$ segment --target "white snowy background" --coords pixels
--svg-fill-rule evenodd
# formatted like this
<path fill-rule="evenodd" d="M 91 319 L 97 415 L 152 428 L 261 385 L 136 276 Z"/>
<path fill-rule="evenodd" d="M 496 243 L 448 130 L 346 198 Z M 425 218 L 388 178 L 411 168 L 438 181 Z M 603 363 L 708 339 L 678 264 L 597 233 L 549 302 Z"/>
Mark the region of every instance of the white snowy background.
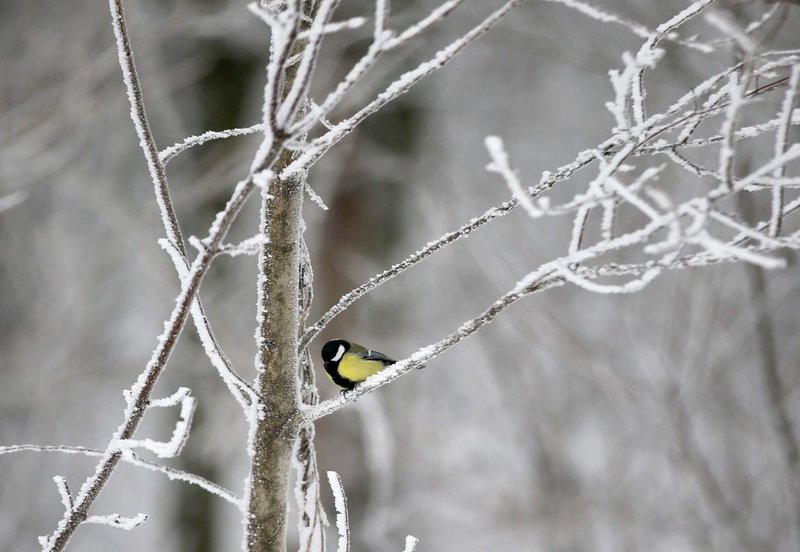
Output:
<path fill-rule="evenodd" d="M 568 285 L 523 299 L 482 331 L 418 370 L 316 424 L 320 471 L 337 470 L 347 493 L 355 550 L 399 550 L 407 533 L 420 538 L 418 550 L 667 551 L 795 550 L 800 539 L 797 494 L 765 384 L 765 365 L 777 368 L 790 420 L 798 418 L 800 281 L 795 253 L 781 251 L 788 267 L 772 271 L 741 263 L 667 272 L 639 294 L 599 295 Z M 148 358 L 179 288 L 172 264 L 156 242 L 163 234 L 149 179 L 130 120 L 106 5 L 82 0 L 65 3 L 1 0 L 0 19 L 0 445 L 27 443 L 103 447 L 121 419 L 123 395 Z M 310 182 L 331 210 L 306 202 L 307 239 L 315 272 L 314 320 L 343 294 L 426 243 L 509 198 L 507 185 L 487 167 L 486 135 L 499 135 L 525 186 L 607 138 L 614 121 L 604 104 L 614 97 L 607 71 L 620 68 L 622 52 L 639 50 L 643 39 L 621 25 L 601 24 L 560 4 L 530 0 L 454 60 L 343 140 L 311 171 Z M 206 130 L 251 125 L 259 120 L 267 40 L 263 25 L 240 2 L 128 1 L 128 22 L 151 124 L 161 147 Z M 565 254 L 572 227 L 568 218 L 531 219 L 520 209 L 474 233 L 358 301 L 311 345 L 315 356 L 326 339 L 343 336 L 401 359 L 477 314 L 539 264 Z M 129 533 L 97 525 L 80 528 L 71 544 L 74 550 L 231 550 L 240 542 L 240 514 L 228 503 L 155 473 L 122 464 L 92 511 L 149 514 L 149 520 Z M 159 385 L 159 397 L 181 386 L 191 387 L 198 404 L 192 434 L 181 457 L 168 463 L 237 489 L 246 471 L 246 428 L 238 408 L 204 355 L 193 330 L 186 330 Z M 49 534 L 63 511 L 52 475 L 62 474 L 76 487 L 95 466 L 91 458 L 21 452 L 0 457 L 0 550 L 32 550 L 37 535 Z M 197 147 L 169 163 L 172 194 L 186 234 L 202 234 L 246 169 L 259 138 L 241 137 Z M 217 260 L 200 291 L 215 331 L 238 371 L 253 376 L 256 262 L 252 256 Z M 440 25 L 400 52 L 392 52 L 353 92 L 341 109 L 360 105 L 391 80 L 479 22 L 497 2 L 466 1 Z M 658 70 L 648 76 L 648 102 L 661 108 L 733 61 L 669 43 Z M 370 29 L 333 35 L 326 43 L 314 89 L 326 90 L 365 49 Z M 596 4 L 653 29 L 687 6 L 681 1 L 607 0 Z M 800 48 L 800 6 L 788 5 L 767 38 L 772 49 Z M 394 2 L 391 25 L 399 29 L 423 16 L 435 1 Z M 150 413 L 137 435 L 168 440 L 177 412 Z M 774 118 L 783 93 L 763 98 L 763 111 L 748 111 L 742 126 Z M 233 228 L 231 242 L 251 236 L 258 222 L 254 201 Z M 769 9 L 765 3 L 728 1 L 719 6 L 745 18 Z M 737 171 L 766 161 L 755 145 L 737 158 Z M 687 172 L 669 165 L 659 182 L 692 182 Z M 579 177 L 551 195 L 564 201 L 587 182 Z M 338 19 L 365 14 L 358 2 L 344 1 Z M 339 393 L 317 370 L 322 397 Z M 768 201 L 739 207 L 767 215 Z M 714 39 L 713 31 L 697 23 L 687 30 Z M 334 520 L 333 497 L 326 485 L 327 515 Z"/>

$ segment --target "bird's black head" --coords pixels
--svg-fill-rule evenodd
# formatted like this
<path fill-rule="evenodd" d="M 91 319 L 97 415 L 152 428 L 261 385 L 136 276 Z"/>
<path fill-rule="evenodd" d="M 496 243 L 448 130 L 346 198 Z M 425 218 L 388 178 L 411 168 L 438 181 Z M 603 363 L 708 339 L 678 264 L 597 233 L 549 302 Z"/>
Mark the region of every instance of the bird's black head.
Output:
<path fill-rule="evenodd" d="M 343 355 L 349 350 L 351 346 L 349 342 L 341 339 L 338 339 L 329 341 L 323 345 L 321 352 L 322 359 L 326 362 L 336 362 L 340 361 Z"/>

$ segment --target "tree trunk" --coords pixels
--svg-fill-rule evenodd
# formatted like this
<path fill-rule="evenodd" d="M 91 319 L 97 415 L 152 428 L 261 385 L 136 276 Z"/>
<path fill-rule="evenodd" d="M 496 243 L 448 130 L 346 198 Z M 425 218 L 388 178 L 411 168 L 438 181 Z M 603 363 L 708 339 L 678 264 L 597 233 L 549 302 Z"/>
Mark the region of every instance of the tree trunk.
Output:
<path fill-rule="evenodd" d="M 298 367 L 299 283 L 299 269 L 301 238 L 301 210 L 303 195 L 302 178 L 283 181 L 276 177 L 263 189 L 260 231 L 269 238 L 259 254 L 259 283 L 257 345 L 257 389 L 264 401 L 255 432 L 248 495 L 246 546 L 247 552 L 285 552 L 288 490 L 293 444 L 297 436 L 298 426 L 290 420 L 299 408 Z M 276 174 L 288 161 L 289 153 L 284 153 L 276 164 Z"/>

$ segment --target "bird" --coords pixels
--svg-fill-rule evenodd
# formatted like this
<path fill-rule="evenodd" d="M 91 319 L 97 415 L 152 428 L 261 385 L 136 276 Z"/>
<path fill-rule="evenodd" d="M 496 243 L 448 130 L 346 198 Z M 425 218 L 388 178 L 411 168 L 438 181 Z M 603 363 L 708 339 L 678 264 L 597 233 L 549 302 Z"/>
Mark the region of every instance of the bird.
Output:
<path fill-rule="evenodd" d="M 356 384 L 379 372 L 387 366 L 397 363 L 397 361 L 379 352 L 368 349 L 358 344 L 341 339 L 334 339 L 324 344 L 321 351 L 321 355 L 324 362 L 325 371 L 334 383 L 345 390 L 352 390 Z"/>

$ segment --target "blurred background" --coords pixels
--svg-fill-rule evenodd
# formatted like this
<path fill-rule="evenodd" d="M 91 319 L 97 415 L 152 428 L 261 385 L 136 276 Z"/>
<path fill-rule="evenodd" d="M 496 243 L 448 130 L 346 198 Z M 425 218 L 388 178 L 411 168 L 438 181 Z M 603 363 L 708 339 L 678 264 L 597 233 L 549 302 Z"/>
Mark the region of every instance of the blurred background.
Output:
<path fill-rule="evenodd" d="M 798 420 L 800 280 L 795 255 L 789 254 L 789 269 L 773 273 L 738 264 L 671 272 L 635 296 L 599 296 L 568 286 L 530 297 L 503 313 L 492 325 L 434 361 L 317 425 L 319 469 L 339 471 L 349 496 L 355 550 L 400 550 L 407 533 L 421 538 L 419 550 L 666 551 L 796 550 L 800 544 L 799 490 L 790 477 L 799 464 L 776 430 L 768 376 L 776 373 L 791 422 Z M 106 4 L 95 0 L 0 2 L 0 445 L 27 443 L 104 446 L 122 418 L 122 389 L 131 385 L 151 353 L 179 286 L 171 263 L 155 242 L 163 235 L 150 181 L 130 120 Z M 603 104 L 613 97 L 607 73 L 642 42 L 624 27 L 598 23 L 560 5 L 531 1 L 523 4 L 456 60 L 361 126 L 314 168 L 309 180 L 331 210 L 306 202 L 307 239 L 316 274 L 312 322 L 344 293 L 430 241 L 509 197 L 498 175 L 486 173 L 485 135 L 502 135 L 526 185 L 608 137 L 613 121 Z M 142 0 L 126 2 L 128 23 L 150 121 L 161 147 L 206 130 L 250 125 L 258 121 L 268 39 L 264 25 L 245 10 L 245 2 Z M 565 251 L 570 223 L 560 219 L 529 220 L 521 211 L 494 222 L 360 300 L 312 343 L 315 361 L 324 340 L 343 336 L 399 358 L 437 340 L 483 310 L 527 272 Z M 161 475 L 122 465 L 96 504 L 93 513 L 150 514 L 150 521 L 130 533 L 92 525 L 77 531 L 72 548 L 85 551 L 150 549 L 199 552 L 237 549 L 241 538 L 240 516 L 232 505 Z M 183 384 L 200 400 L 193 431 L 183 455 L 168 464 L 203 475 L 240 493 L 247 470 L 243 417 L 204 356 L 193 328 L 188 326 L 156 392 L 166 396 Z M 75 490 L 94 467 L 93 458 L 23 452 L 0 457 L 0 550 L 34 550 L 37 535 L 51 533 L 63 510 L 51 476 L 63 473 Z M 196 147 L 169 163 L 168 176 L 185 235 L 202 235 L 248 167 L 259 138 L 243 137 Z M 256 278 L 255 258 L 219 258 L 200 292 L 222 346 L 240 373 L 253 376 Z M 477 22 L 500 1 L 467 1 L 444 22 L 412 45 L 388 55 L 337 111 L 340 118 Z M 653 105 L 663 105 L 729 63 L 735 55 L 724 48 L 710 56 L 668 43 L 667 57 L 647 80 Z M 313 90 L 319 98 L 365 52 L 370 26 L 328 39 Z M 687 6 L 682 1 L 597 0 L 596 4 L 653 28 Z M 800 6 L 787 3 L 758 37 L 772 48 L 800 48 Z M 429 0 L 394 2 L 390 28 L 401 29 L 439 4 Z M 138 435 L 168 439 L 177 412 L 150 412 Z M 718 7 L 744 22 L 758 18 L 772 3 L 719 0 Z M 233 230 L 230 241 L 249 237 L 257 227 L 257 202 L 253 199 Z M 766 95 L 748 115 L 750 124 L 773 117 L 783 94 Z M 372 13 L 370 3 L 345 0 L 336 19 Z M 323 399 L 339 392 L 316 368 Z M 661 182 L 693 181 L 685 172 L 670 168 Z M 719 35 L 694 25 L 709 40 Z M 741 206 L 758 214 L 761 204 Z"/>

